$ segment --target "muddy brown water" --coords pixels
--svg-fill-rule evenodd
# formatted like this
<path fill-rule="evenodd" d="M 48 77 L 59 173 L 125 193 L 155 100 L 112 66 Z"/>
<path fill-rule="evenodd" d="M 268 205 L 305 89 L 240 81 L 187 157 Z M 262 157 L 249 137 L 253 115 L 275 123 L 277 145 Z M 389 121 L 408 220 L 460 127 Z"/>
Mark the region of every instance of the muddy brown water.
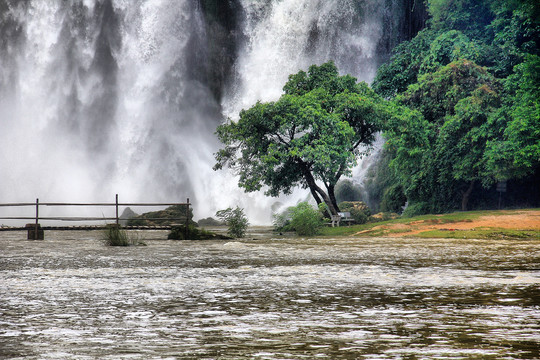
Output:
<path fill-rule="evenodd" d="M 104 246 L 99 232 L 49 232 L 44 241 L 27 241 L 23 232 L 0 232 L 0 359 L 472 359 L 538 359 L 540 344 L 540 240 L 514 241 L 399 239 L 379 238 L 371 239 L 349 238 L 325 239 L 279 238 L 268 233 L 253 235 L 258 239 L 231 241 L 167 241 L 165 231 L 140 232 L 138 236 L 147 246 L 121 248 Z"/>

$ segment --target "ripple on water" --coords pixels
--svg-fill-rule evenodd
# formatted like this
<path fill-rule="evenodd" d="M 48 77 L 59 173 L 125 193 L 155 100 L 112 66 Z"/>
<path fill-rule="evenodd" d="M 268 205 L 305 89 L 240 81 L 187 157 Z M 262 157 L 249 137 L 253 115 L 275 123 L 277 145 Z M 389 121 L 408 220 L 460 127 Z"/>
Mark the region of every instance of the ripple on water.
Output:
<path fill-rule="evenodd" d="M 148 241 L 147 247 L 125 249 L 109 248 L 87 234 L 76 241 L 77 233 L 66 232 L 39 243 L 0 238 L 0 358 L 57 359 L 130 358 L 219 359 L 340 359 L 363 358 L 390 359 L 408 357 L 452 359 L 473 357 L 482 358 L 537 358 L 540 341 L 540 272 L 536 269 L 540 254 L 540 241 L 503 242 L 453 241 L 368 239 L 364 240 L 338 239 L 300 239 L 217 242 L 198 242 Z"/>

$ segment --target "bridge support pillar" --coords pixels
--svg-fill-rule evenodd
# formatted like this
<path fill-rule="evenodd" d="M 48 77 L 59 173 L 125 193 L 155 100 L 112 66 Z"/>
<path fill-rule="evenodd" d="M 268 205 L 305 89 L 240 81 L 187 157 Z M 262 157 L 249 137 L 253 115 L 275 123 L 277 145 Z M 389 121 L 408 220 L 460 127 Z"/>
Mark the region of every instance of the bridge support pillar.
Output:
<path fill-rule="evenodd" d="M 44 232 L 43 228 L 41 228 L 40 224 L 36 224 L 32 223 L 33 224 L 26 224 L 27 233 L 28 233 L 27 239 L 30 240 L 44 240 Z M 36 231 L 37 229 L 37 233 L 36 235 Z"/>

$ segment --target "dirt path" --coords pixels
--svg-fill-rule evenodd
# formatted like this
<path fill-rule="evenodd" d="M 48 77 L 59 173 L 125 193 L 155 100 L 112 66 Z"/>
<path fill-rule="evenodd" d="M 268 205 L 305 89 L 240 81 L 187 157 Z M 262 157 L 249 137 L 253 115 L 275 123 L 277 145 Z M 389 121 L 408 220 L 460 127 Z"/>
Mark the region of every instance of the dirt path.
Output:
<path fill-rule="evenodd" d="M 437 219 L 415 221 L 407 224 L 391 224 L 378 226 L 374 227 L 370 230 L 360 232 L 356 235 L 361 235 L 366 232 L 376 230 L 387 230 L 391 231 L 387 236 L 397 237 L 414 235 L 423 232 L 431 230 L 477 230 L 497 228 L 520 230 L 540 230 L 540 210 L 528 210 L 524 211 L 503 211 L 499 214 L 495 216 L 482 216 L 475 219 L 468 219 L 464 221 L 448 222 L 437 221 Z M 403 229 L 403 233 L 398 231 Z"/>

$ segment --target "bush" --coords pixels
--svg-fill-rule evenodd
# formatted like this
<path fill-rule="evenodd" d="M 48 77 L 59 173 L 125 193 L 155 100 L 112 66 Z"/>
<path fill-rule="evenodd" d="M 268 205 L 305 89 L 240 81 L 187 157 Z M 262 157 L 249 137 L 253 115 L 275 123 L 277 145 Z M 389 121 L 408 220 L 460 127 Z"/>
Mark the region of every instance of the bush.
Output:
<path fill-rule="evenodd" d="M 406 203 L 407 199 L 403 191 L 402 185 L 395 184 L 385 189 L 382 199 L 380 208 L 382 212 L 389 212 L 400 213 L 403 211 L 403 207 Z"/>
<path fill-rule="evenodd" d="M 146 245 L 141 241 L 136 237 L 130 237 L 127 232 L 120 227 L 115 225 L 109 225 L 104 232 L 104 238 L 106 245 L 111 246 L 123 246 L 142 245 Z"/>
<path fill-rule="evenodd" d="M 429 204 L 425 202 L 416 202 L 418 203 L 409 204 L 402 214 L 402 217 L 406 218 L 430 213 L 431 208 Z"/>
<path fill-rule="evenodd" d="M 272 221 L 274 228 L 274 230 L 278 232 L 287 231 L 292 231 L 295 229 L 292 229 L 290 223 L 291 223 L 292 211 L 291 209 L 294 207 L 290 207 L 280 213 L 274 214 L 273 215 L 273 221 Z"/>
<path fill-rule="evenodd" d="M 187 231 L 185 225 L 179 225 L 177 226 L 173 226 L 168 236 L 168 239 L 177 240 L 209 240 L 228 239 L 232 239 L 226 236 L 217 234 L 203 229 L 199 229 L 192 225 L 188 226 Z"/>
<path fill-rule="evenodd" d="M 300 202 L 296 207 L 292 207 L 288 209 L 291 215 L 290 226 L 298 235 L 304 235 L 308 236 L 317 234 L 319 230 L 323 225 L 321 213 L 306 202 Z"/>
<path fill-rule="evenodd" d="M 355 223 L 359 224 L 363 224 L 367 222 L 371 214 L 371 211 L 367 205 L 363 202 L 358 201 L 356 202 L 343 202 L 339 204 L 339 207 L 342 212 L 350 212 L 351 216 L 355 221 Z"/>
<path fill-rule="evenodd" d="M 240 238 L 244 236 L 246 232 L 249 225 L 248 219 L 244 213 L 244 210 L 237 206 L 235 209 L 230 208 L 230 207 L 224 210 L 221 210 L 216 213 L 216 216 L 228 226 L 228 235 L 235 238 Z"/>

